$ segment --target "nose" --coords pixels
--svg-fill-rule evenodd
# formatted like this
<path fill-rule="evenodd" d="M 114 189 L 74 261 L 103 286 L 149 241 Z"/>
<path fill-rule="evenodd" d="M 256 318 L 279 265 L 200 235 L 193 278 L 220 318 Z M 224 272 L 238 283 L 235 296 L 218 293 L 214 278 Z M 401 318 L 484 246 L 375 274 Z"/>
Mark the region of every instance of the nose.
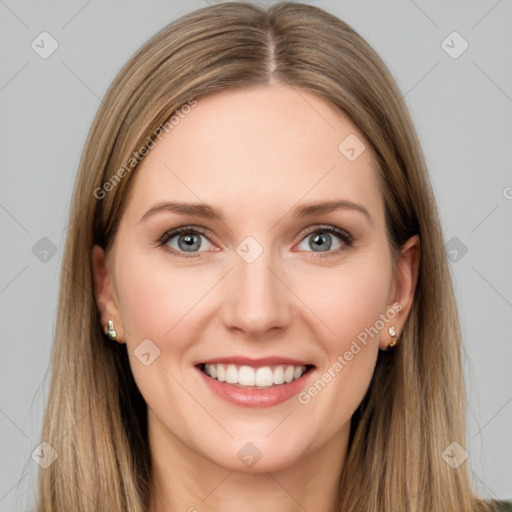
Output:
<path fill-rule="evenodd" d="M 236 257 L 233 270 L 229 273 L 225 284 L 226 296 L 222 311 L 222 319 L 225 326 L 230 330 L 238 330 L 253 338 L 261 338 L 270 330 L 279 331 L 289 325 L 293 316 L 293 294 L 286 285 L 286 279 L 283 272 L 271 257 L 270 252 L 264 251 L 255 262 L 248 263 L 241 258 Z"/>

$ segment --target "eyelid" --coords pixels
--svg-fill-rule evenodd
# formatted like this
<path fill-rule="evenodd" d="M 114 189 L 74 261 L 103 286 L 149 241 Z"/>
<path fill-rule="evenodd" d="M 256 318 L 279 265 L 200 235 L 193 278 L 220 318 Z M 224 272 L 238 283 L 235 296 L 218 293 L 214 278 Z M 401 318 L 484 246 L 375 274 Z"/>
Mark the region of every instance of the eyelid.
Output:
<path fill-rule="evenodd" d="M 313 233 L 317 232 L 326 231 L 324 232 L 334 233 L 343 236 L 352 241 L 353 239 L 352 235 L 347 231 L 343 229 L 333 225 L 329 224 L 319 224 L 307 228 L 299 233 L 302 237 L 301 240 L 302 242 L 303 238 Z"/>
<path fill-rule="evenodd" d="M 191 232 L 196 233 L 203 236 L 208 239 L 209 242 L 215 245 L 220 248 L 225 248 L 213 231 L 207 228 L 191 224 L 187 224 L 185 225 L 180 225 L 169 229 L 161 236 L 157 242 L 165 243 L 172 238 L 178 235 Z"/>

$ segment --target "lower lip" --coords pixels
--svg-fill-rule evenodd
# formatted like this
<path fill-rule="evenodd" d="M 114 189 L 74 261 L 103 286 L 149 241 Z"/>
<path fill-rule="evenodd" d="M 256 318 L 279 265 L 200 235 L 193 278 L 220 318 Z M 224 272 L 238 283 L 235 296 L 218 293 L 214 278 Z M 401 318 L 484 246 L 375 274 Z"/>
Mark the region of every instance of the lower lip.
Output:
<path fill-rule="evenodd" d="M 258 389 L 240 388 L 225 382 L 221 382 L 206 375 L 201 369 L 197 368 L 208 387 L 218 396 L 235 405 L 244 407 L 261 408 L 269 407 L 277 405 L 291 398 L 296 395 L 304 388 L 309 376 L 314 371 L 310 370 L 298 379 L 289 383 L 274 386 L 267 389 Z"/>

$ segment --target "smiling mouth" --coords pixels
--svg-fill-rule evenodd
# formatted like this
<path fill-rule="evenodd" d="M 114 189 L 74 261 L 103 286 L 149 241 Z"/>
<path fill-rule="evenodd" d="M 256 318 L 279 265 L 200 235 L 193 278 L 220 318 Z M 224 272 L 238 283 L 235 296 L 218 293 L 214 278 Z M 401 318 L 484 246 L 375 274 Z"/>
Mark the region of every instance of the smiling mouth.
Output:
<path fill-rule="evenodd" d="M 293 382 L 301 378 L 307 373 L 313 369 L 314 365 L 296 366 L 287 364 L 267 366 L 253 367 L 244 365 L 228 364 L 203 364 L 197 365 L 203 373 L 209 377 L 220 382 L 224 382 L 240 388 L 251 389 L 269 389 Z"/>

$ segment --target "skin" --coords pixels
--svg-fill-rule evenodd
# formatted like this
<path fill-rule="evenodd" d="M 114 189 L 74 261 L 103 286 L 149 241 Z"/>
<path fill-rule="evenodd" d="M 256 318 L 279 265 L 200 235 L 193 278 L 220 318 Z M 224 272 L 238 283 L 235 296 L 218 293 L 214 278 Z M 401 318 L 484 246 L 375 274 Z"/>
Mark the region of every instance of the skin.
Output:
<path fill-rule="evenodd" d="M 125 210 L 109 258 L 98 245 L 92 250 L 97 298 L 103 324 L 113 318 L 120 343 L 126 343 L 135 380 L 148 405 L 149 436 L 155 473 L 150 511 L 220 510 L 224 511 L 333 511 L 337 482 L 346 451 L 351 417 L 369 386 L 379 350 L 385 349 L 392 339 L 386 329 L 393 324 L 401 331 L 409 312 L 416 282 L 419 254 L 417 236 L 405 243 L 396 262 L 392 259 L 385 229 L 384 206 L 372 155 L 368 149 L 351 163 L 337 148 L 349 133 L 365 140 L 349 120 L 323 99 L 304 90 L 276 84 L 221 93 L 198 99 L 198 105 L 144 158 L 135 174 Z M 398 302 L 403 308 L 307 405 L 293 398 L 272 407 L 253 409 L 232 405 L 210 392 L 194 365 L 200 360 L 236 355 L 258 358 L 276 355 L 309 361 L 316 367 L 308 377 L 310 384 L 322 376 L 360 333 Z M 207 229 L 196 258 L 183 258 L 156 243 L 167 231 L 180 225 Z M 225 221 L 163 211 L 140 220 L 157 202 L 169 201 L 204 202 L 222 210 Z M 292 209 L 303 204 L 336 199 L 350 200 L 366 208 L 372 221 L 355 209 L 343 209 L 298 219 L 292 216 Z M 353 235 L 352 247 L 333 235 L 326 235 L 332 249 L 326 253 L 310 245 L 321 225 L 333 225 Z M 264 251 L 253 263 L 247 263 L 235 250 L 248 235 L 253 237 Z M 161 354 L 147 367 L 133 353 L 142 340 L 150 338 Z M 261 452 L 261 460 L 247 468 L 236 454 L 249 441 Z M 179 250 L 178 235 L 166 244 Z"/>

